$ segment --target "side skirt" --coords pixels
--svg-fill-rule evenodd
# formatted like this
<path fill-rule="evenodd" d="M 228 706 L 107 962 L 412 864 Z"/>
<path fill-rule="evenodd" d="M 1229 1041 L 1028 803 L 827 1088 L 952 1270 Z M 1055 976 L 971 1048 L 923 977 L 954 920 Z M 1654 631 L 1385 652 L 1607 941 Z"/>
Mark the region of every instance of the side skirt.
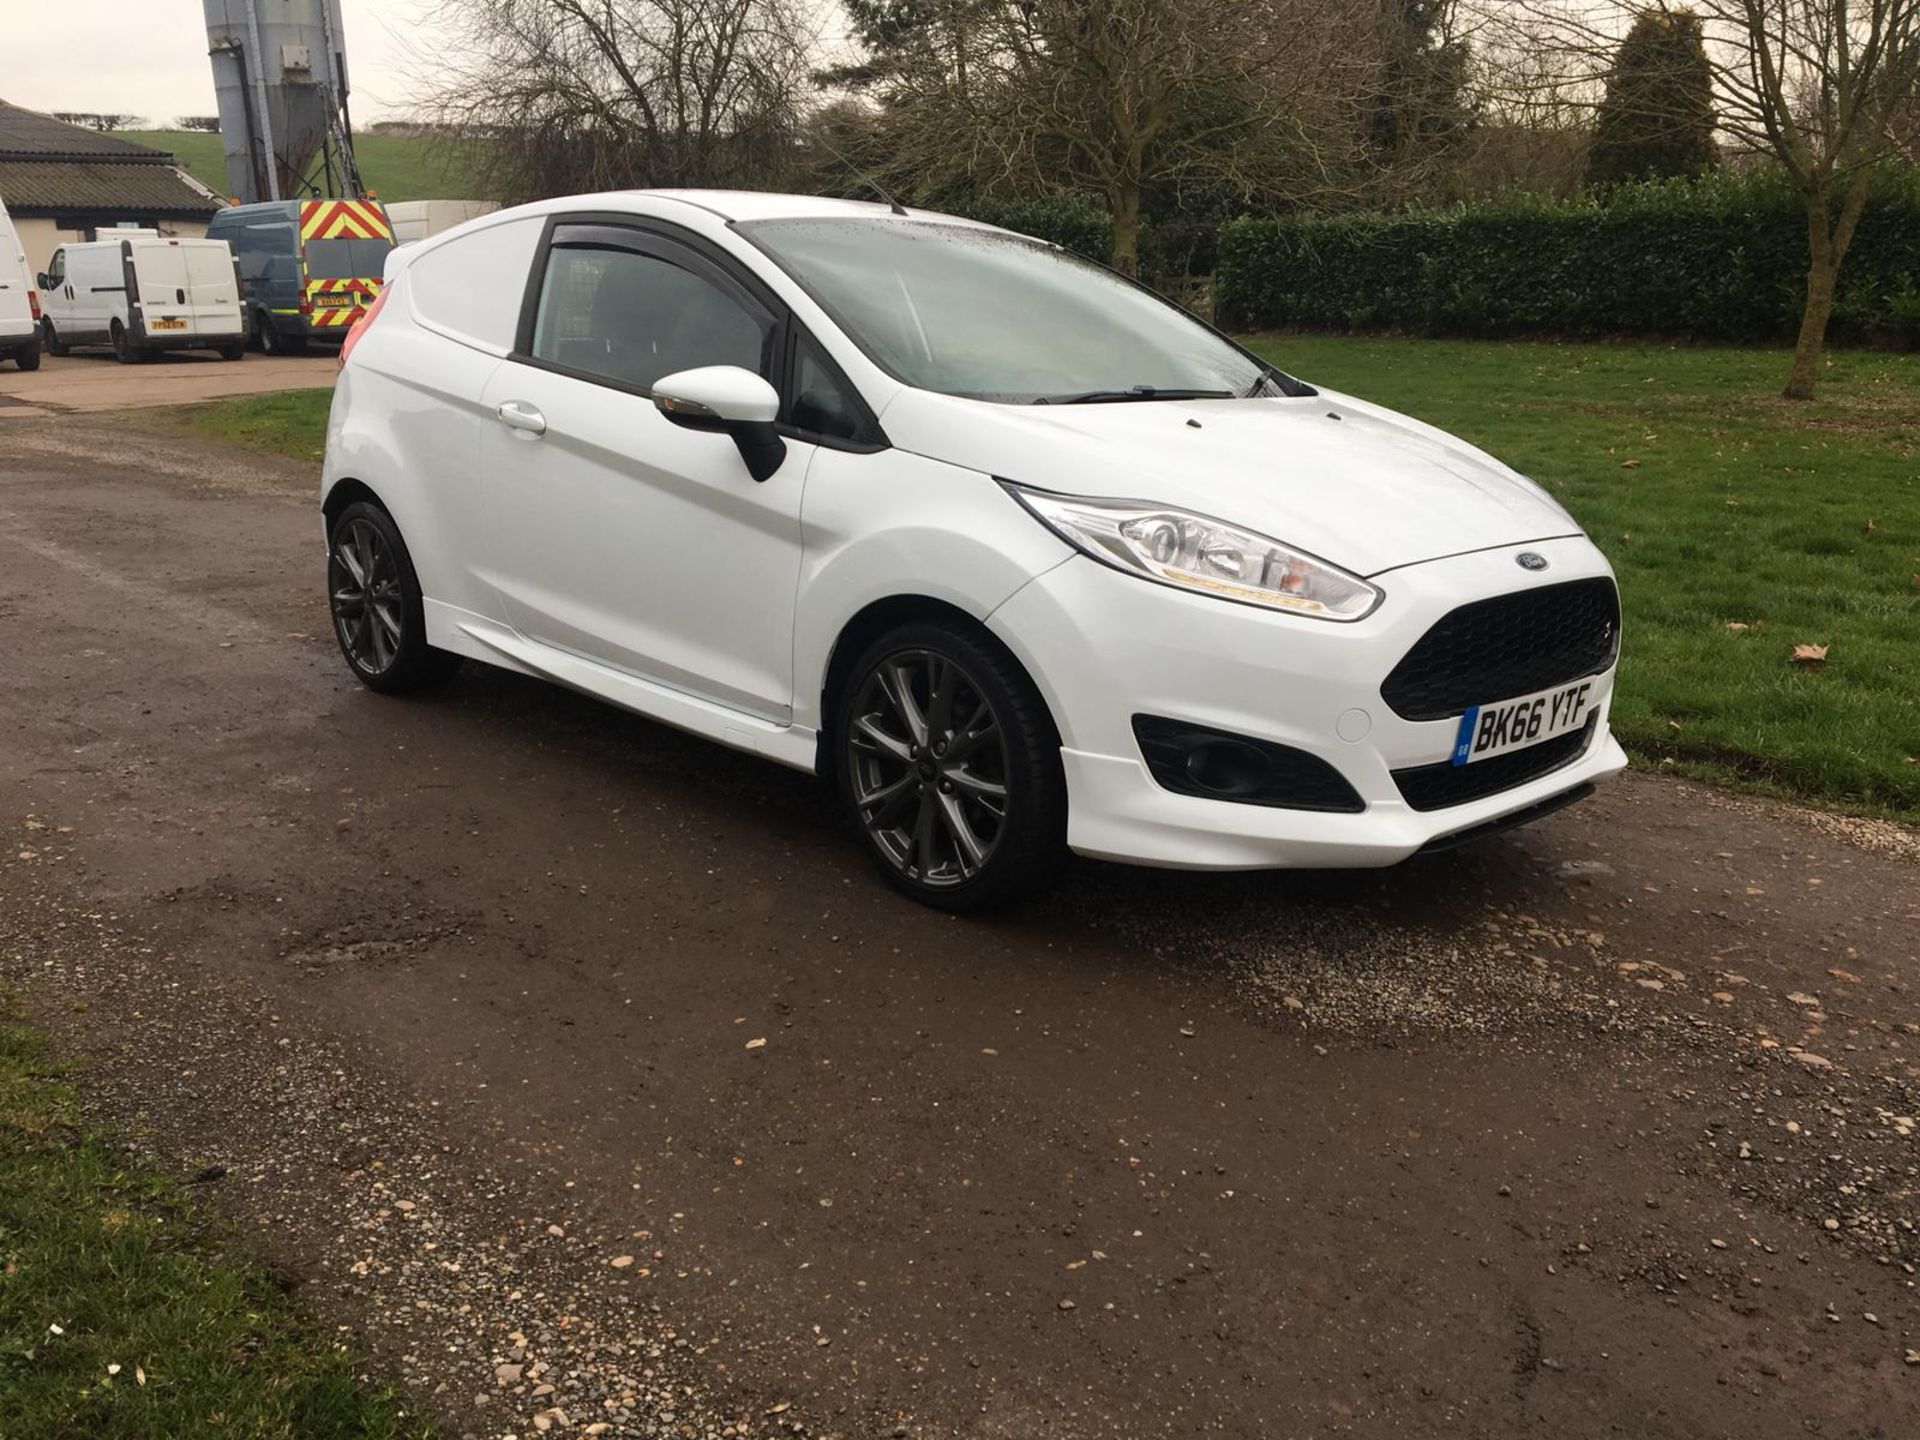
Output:
<path fill-rule="evenodd" d="M 512 629 L 477 614 L 428 599 L 424 603 L 429 642 L 436 647 L 519 673 L 551 681 L 668 725 L 809 774 L 816 772 L 816 731 L 805 727 L 776 725 L 564 651 L 529 640 Z"/>

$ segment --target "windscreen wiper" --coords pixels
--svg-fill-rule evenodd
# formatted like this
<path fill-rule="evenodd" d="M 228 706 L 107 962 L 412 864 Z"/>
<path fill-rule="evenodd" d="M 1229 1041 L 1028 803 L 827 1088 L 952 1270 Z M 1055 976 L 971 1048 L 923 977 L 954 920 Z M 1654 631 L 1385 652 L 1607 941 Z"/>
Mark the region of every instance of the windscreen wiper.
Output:
<path fill-rule="evenodd" d="M 1302 398 L 1315 396 L 1319 393 L 1314 387 L 1274 367 L 1266 367 L 1241 398 L 1257 398 L 1261 396 L 1265 387 L 1270 384 L 1277 388 L 1286 398 Z"/>
<path fill-rule="evenodd" d="M 1142 401 L 1168 400 L 1227 399 L 1235 398 L 1232 391 L 1171 388 L 1159 388 L 1148 385 L 1140 385 L 1124 389 L 1104 389 L 1057 397 L 1041 396 L 1030 402 L 1036 405 L 1102 403 L 1120 403 Z"/>

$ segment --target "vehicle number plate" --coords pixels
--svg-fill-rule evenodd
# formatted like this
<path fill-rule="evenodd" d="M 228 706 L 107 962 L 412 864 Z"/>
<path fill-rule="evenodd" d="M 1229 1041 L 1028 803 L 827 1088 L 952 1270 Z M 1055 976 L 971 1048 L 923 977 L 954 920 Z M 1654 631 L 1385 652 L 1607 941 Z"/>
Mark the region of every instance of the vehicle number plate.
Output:
<path fill-rule="evenodd" d="M 1523 697 L 1469 709 L 1462 717 L 1451 762 L 1456 766 L 1466 765 L 1531 746 L 1584 727 L 1591 712 L 1596 679 L 1588 679 Z"/>
<path fill-rule="evenodd" d="M 313 304 L 319 308 L 347 307 L 355 304 L 355 298 L 347 294 L 326 294 L 313 297 Z"/>
<path fill-rule="evenodd" d="M 186 319 L 178 317 L 158 317 L 149 321 L 149 328 L 153 330 L 185 330 L 189 324 Z"/>

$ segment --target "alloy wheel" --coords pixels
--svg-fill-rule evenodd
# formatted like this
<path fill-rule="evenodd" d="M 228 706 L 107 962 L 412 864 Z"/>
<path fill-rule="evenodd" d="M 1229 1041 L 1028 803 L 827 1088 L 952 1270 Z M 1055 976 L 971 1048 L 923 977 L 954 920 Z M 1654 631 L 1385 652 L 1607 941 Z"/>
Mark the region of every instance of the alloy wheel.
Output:
<path fill-rule="evenodd" d="M 405 601 L 394 551 L 378 527 L 370 519 L 354 517 L 336 531 L 329 556 L 329 586 L 331 611 L 343 646 L 354 665 L 370 675 L 381 675 L 392 666 L 404 638 Z"/>
<path fill-rule="evenodd" d="M 953 658 L 928 649 L 908 649 L 883 658 L 860 682 L 844 743 L 852 797 L 859 820 L 887 863 L 910 880 L 934 888 L 957 887 L 975 878 L 992 860 L 1006 831 L 1009 768 L 1007 744 L 998 715 L 977 681 Z"/>

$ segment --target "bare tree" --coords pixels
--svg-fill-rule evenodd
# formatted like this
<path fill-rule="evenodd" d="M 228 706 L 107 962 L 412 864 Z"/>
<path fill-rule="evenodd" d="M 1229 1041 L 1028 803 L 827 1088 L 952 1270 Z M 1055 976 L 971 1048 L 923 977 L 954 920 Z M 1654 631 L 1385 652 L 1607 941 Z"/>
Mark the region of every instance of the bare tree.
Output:
<path fill-rule="evenodd" d="M 218 133 L 220 129 L 219 116 L 181 116 L 174 119 L 175 128 L 182 131 L 197 133 Z"/>
<path fill-rule="evenodd" d="M 103 133 L 133 128 L 139 123 L 141 117 L 135 115 L 100 112 L 52 112 L 53 118 L 69 124 Z"/>
<path fill-rule="evenodd" d="M 1800 324 L 1785 393 L 1791 399 L 1813 398 L 1838 275 L 1868 201 L 1873 169 L 1899 149 L 1903 123 L 1910 126 L 1920 82 L 1920 0 L 1693 0 L 1704 27 L 1722 131 L 1734 145 L 1771 155 L 1791 179 L 1805 206 L 1809 248 L 1808 274 Z M 1619 0 L 1493 0 L 1491 18 L 1518 30 L 1520 44 L 1554 52 L 1597 76 L 1640 4 Z"/>
<path fill-rule="evenodd" d="M 782 179 L 793 165 L 793 137 L 807 85 L 814 35 L 804 0 L 441 0 L 440 16 L 450 40 L 432 62 L 435 79 L 427 116 L 441 131 L 467 146 L 483 184 L 507 201 L 634 185 L 761 185 Z"/>
<path fill-rule="evenodd" d="M 1192 182 L 1243 194 L 1352 188 L 1354 172 L 1368 164 L 1364 83 L 1379 46 L 1354 42 L 1375 36 L 1375 16 L 1310 0 L 926 0 L 906 6 L 867 1 L 850 7 L 869 53 L 829 77 L 867 90 L 880 103 L 877 144 L 886 174 L 915 193 L 938 195 L 944 189 L 1090 191 L 1103 197 L 1113 223 L 1112 263 L 1125 273 L 1137 273 L 1144 198 L 1151 187 Z M 1337 122 L 1317 109 L 1331 95 L 1340 96 Z"/>

